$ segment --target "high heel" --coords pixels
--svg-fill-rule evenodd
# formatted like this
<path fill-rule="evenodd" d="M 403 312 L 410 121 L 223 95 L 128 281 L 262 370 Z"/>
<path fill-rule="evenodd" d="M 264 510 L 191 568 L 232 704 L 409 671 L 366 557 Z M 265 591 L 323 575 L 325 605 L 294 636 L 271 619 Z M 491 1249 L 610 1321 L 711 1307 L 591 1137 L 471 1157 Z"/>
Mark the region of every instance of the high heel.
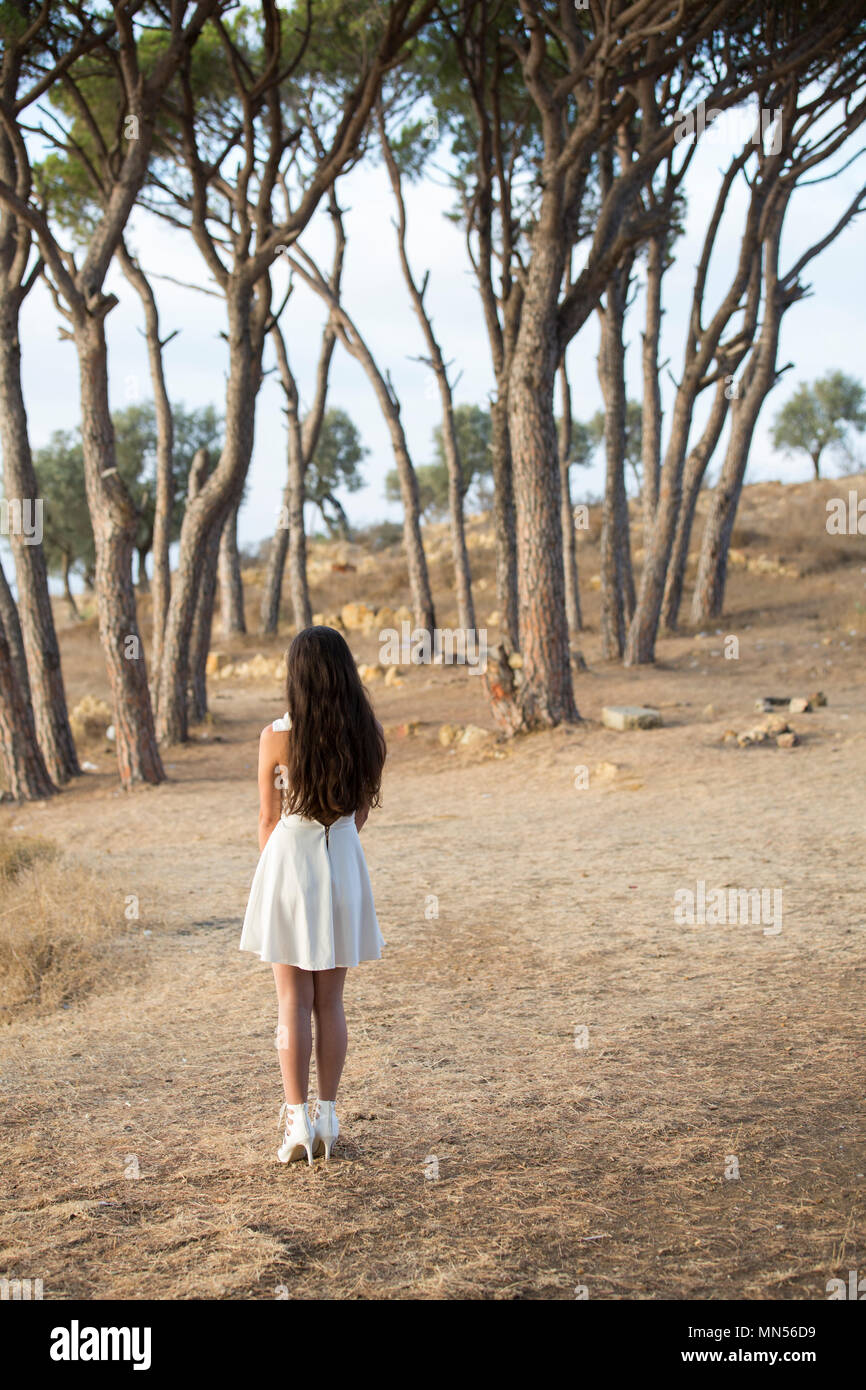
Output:
<path fill-rule="evenodd" d="M 327 1101 L 317 1100 L 313 1123 L 314 1136 L 313 1147 L 313 1153 L 315 1157 L 325 1156 L 326 1161 L 330 1159 L 331 1153 L 339 1134 L 339 1124 L 334 1101 Z"/>
<path fill-rule="evenodd" d="M 283 1141 L 278 1151 L 279 1162 L 287 1163 L 301 1158 L 306 1153 L 308 1164 L 312 1166 L 313 1156 L 314 1133 L 306 1102 L 298 1104 L 284 1102 L 280 1111 L 280 1126 L 284 1131 Z"/>

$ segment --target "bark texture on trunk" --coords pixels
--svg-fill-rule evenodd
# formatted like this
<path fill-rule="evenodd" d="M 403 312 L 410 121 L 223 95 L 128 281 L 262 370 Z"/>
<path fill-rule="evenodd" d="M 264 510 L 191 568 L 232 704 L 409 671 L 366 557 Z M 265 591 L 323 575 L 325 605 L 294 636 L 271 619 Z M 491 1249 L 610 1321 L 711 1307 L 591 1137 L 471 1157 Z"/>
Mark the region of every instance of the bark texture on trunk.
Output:
<path fill-rule="evenodd" d="M 579 595 L 577 549 L 573 507 L 570 484 L 571 440 L 573 423 L 570 387 L 564 357 L 559 368 L 561 395 L 561 411 L 559 445 L 563 540 L 563 552 L 566 610 L 570 633 L 576 634 L 582 630 L 582 618 Z"/>
<path fill-rule="evenodd" d="M 495 542 L 497 606 L 500 614 L 500 630 L 506 634 L 510 649 L 520 650 L 516 524 L 513 469 L 508 420 L 507 389 L 500 388 L 490 406 L 492 466 L 494 483 L 493 520 Z"/>
<path fill-rule="evenodd" d="M 22 631 L 16 603 L 0 559 L 0 619 L 5 629 L 14 674 L 22 694 L 27 701 L 31 700 L 30 682 Z"/>
<path fill-rule="evenodd" d="M 0 752 L 6 785 L 11 796 L 17 801 L 43 799 L 54 794 L 57 790 L 51 780 L 38 744 L 31 706 L 17 679 L 14 661 L 3 621 L 0 614 Z"/>
<path fill-rule="evenodd" d="M 598 373 L 605 409 L 604 439 L 606 468 L 601 530 L 601 617 L 602 655 L 608 660 L 620 657 L 624 649 L 629 611 L 635 605 L 631 565 L 627 499 L 625 485 L 626 413 L 625 356 L 623 334 L 628 282 L 628 267 L 623 267 L 612 276 L 608 284 L 604 308 L 600 311 L 601 327 Z"/>
<path fill-rule="evenodd" d="M 556 327 L 557 301 L 564 274 L 563 248 L 543 217 L 537 229 L 509 382 L 509 428 L 513 460 L 517 532 L 519 624 L 523 662 L 519 699 L 525 728 L 542 727 L 579 719 L 573 691 L 564 579 L 560 463 L 553 404 L 555 377 L 560 356 Z"/>
<path fill-rule="evenodd" d="M 659 374 L 659 346 L 662 314 L 661 299 L 661 288 L 664 271 L 664 254 L 665 236 L 663 232 L 658 232 L 649 239 L 647 251 L 647 276 L 645 322 L 642 345 L 642 370 L 643 384 L 641 452 L 643 527 L 644 548 L 650 545 L 659 490 L 662 416 Z"/>
<path fill-rule="evenodd" d="M 190 638 L 188 705 L 190 722 L 201 722 L 208 712 L 206 664 L 210 649 L 221 545 L 221 533 L 218 523 L 214 523 L 203 545 L 203 553 Z"/>
<path fill-rule="evenodd" d="M 41 537 L 10 526 L 9 541 L 14 558 L 21 631 L 27 663 L 35 727 L 40 749 L 52 780 L 61 785 L 81 771 L 69 722 L 60 654 L 49 594 L 47 570 Z M 20 294 L 0 293 L 0 441 L 3 457 L 3 488 L 6 500 L 20 506 L 22 518 L 31 528 L 37 517 L 36 505 L 44 506 L 33 466 L 21 380 L 21 357 L 19 335 Z"/>
<path fill-rule="evenodd" d="M 218 568 L 220 595 L 221 632 L 224 637 L 246 632 L 243 589 L 237 538 L 238 506 L 234 505 L 230 510 L 223 525 L 220 539 Z"/>
<path fill-rule="evenodd" d="M 157 746 L 148 684 L 145 652 L 139 631 L 131 564 L 137 518 L 135 508 L 117 472 L 114 435 L 109 406 L 107 356 L 103 318 L 81 313 L 75 318 L 74 335 L 79 359 L 83 453 L 86 489 L 94 536 L 96 559 L 95 583 L 100 634 L 113 696 L 118 766 L 124 787 L 140 781 L 159 783 L 165 778 Z"/>

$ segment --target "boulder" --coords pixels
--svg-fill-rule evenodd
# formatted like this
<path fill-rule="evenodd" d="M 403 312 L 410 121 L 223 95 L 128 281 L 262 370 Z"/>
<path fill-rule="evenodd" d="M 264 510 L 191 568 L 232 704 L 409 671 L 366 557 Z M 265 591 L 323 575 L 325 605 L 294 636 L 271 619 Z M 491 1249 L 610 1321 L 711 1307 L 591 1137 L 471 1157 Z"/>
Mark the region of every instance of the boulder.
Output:
<path fill-rule="evenodd" d="M 662 726 L 662 721 L 659 711 L 650 707 L 630 706 L 613 707 L 605 706 L 602 711 L 602 722 L 605 727 L 620 731 L 632 729 L 648 729 Z"/>

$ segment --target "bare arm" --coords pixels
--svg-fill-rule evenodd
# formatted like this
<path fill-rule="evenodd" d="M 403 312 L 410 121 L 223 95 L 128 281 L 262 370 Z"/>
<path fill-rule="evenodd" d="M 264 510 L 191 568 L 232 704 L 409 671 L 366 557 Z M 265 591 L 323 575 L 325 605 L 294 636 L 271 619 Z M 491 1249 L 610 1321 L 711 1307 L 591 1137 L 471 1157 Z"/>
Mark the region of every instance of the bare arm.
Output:
<path fill-rule="evenodd" d="M 269 725 L 261 734 L 259 748 L 258 773 L 258 783 L 260 803 L 258 822 L 258 842 L 260 853 L 280 819 L 281 807 L 281 786 L 285 781 L 286 734 L 273 731 Z"/>

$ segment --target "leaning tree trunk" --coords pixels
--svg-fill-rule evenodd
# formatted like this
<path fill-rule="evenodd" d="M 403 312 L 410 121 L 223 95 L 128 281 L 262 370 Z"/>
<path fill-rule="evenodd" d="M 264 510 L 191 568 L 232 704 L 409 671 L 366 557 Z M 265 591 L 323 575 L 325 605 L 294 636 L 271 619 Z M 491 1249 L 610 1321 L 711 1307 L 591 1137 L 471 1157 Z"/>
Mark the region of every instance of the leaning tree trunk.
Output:
<path fill-rule="evenodd" d="M 663 623 L 668 632 L 674 633 L 677 627 L 687 566 L 690 543 L 697 502 L 709 462 L 717 445 L 727 413 L 728 401 L 726 381 L 722 376 L 718 382 L 708 422 L 700 439 L 687 458 L 683 481 L 683 493 L 673 549 L 666 579 L 662 611 Z"/>
<path fill-rule="evenodd" d="M 435 628 L 435 614 L 421 530 L 418 486 L 401 419 L 400 404 L 389 382 L 380 371 L 366 342 L 351 319 L 325 281 L 293 256 L 288 256 L 289 264 L 313 290 L 321 296 L 329 306 L 336 331 L 346 351 L 360 363 L 373 387 L 389 432 L 398 475 L 404 515 L 403 532 L 415 624 L 432 635 Z"/>
<path fill-rule="evenodd" d="M 243 588 L 237 539 L 238 505 L 231 508 L 223 525 L 220 539 L 218 567 L 220 594 L 221 630 L 224 637 L 246 633 Z"/>
<path fill-rule="evenodd" d="M 270 546 L 262 595 L 260 615 L 261 631 L 265 634 L 275 634 L 278 629 L 282 584 L 289 544 L 288 520 L 289 508 L 288 484 L 285 486 L 278 524 Z"/>
<path fill-rule="evenodd" d="M 519 700 L 524 728 L 541 727 L 579 719 L 573 691 L 564 580 L 560 472 L 553 402 L 555 378 L 559 357 L 556 328 L 556 302 L 563 275 L 562 252 L 557 240 L 542 221 L 536 231 L 536 241 L 510 373 L 508 422 L 513 460 L 516 515 L 520 639 L 523 662 Z"/>
<path fill-rule="evenodd" d="M 458 626 L 465 631 L 475 630 L 475 620 L 468 549 L 466 543 L 463 505 L 464 491 L 461 462 L 454 418 L 453 396 L 445 361 L 424 302 L 428 279 L 426 274 L 420 287 L 416 282 L 409 261 L 406 246 L 406 213 L 399 164 L 395 158 L 387 134 L 381 98 L 377 105 L 377 120 L 382 149 L 397 207 L 397 229 L 398 253 L 405 282 L 429 352 L 429 362 L 437 381 L 442 411 L 442 443 L 448 479 L 448 506 L 458 612 Z"/>
<path fill-rule="evenodd" d="M 171 589 L 170 564 L 171 531 L 175 492 L 173 455 L 174 449 L 174 427 L 173 414 L 165 378 L 163 349 L 176 333 L 161 338 L 157 302 L 150 282 L 121 240 L 117 254 L 122 270 L 139 295 L 143 307 L 150 374 L 153 392 L 156 424 L 156 483 L 154 525 L 152 541 L 153 568 L 152 593 L 152 672 L 158 673 L 161 665 L 163 637 Z M 146 572 L 142 566 L 140 574 L 146 588 Z"/>
<path fill-rule="evenodd" d="M 166 743 L 185 742 L 188 734 L 187 694 L 190 677 L 190 640 L 204 558 L 204 550 L 213 525 L 222 525 L 228 509 L 242 492 L 252 452 L 256 402 L 261 376 L 264 330 L 269 314 L 269 282 L 263 281 L 252 289 L 242 284 L 232 286 L 227 298 L 230 365 L 226 396 L 225 433 L 219 464 L 194 498 L 187 500 L 181 531 L 179 560 L 166 623 L 162 666 L 159 676 L 159 695 L 157 725 L 160 740 Z"/>
<path fill-rule="evenodd" d="M 15 662 L 0 613 L 0 757 L 8 790 L 15 800 L 33 800 L 48 797 L 57 791 L 51 780 L 38 744 L 31 706 L 16 677 Z"/>
<path fill-rule="evenodd" d="M 113 429 L 109 407 L 107 353 L 103 318 L 82 314 L 75 319 L 74 336 L 79 359 L 83 453 L 86 489 L 94 536 L 96 559 L 95 582 L 100 633 L 113 697 L 117 756 L 121 780 L 125 788 L 138 781 L 160 783 L 165 776 L 157 746 L 148 684 L 145 653 L 138 626 L 131 562 L 137 520 L 134 506 L 118 474 Z"/>
<path fill-rule="evenodd" d="M 69 722 L 60 654 L 51 605 L 46 564 L 41 538 L 29 537 L 16 527 L 10 527 L 9 539 L 14 558 L 21 630 L 27 662 L 35 726 L 39 745 L 51 778 L 60 785 L 81 771 Z M 0 302 L 0 440 L 3 456 L 3 483 L 6 500 L 18 504 L 29 521 L 36 521 L 35 506 L 43 506 L 32 461 L 21 379 L 18 304 L 6 293 Z"/>
<path fill-rule="evenodd" d="M 781 320 L 785 311 L 803 292 L 799 285 L 787 286 L 780 284 L 778 276 L 778 256 L 782 224 L 789 197 L 789 193 L 775 213 L 764 240 L 764 306 L 761 330 L 743 374 L 741 393 L 731 402 L 731 429 L 723 467 L 712 498 L 702 540 L 692 606 L 692 621 L 699 625 L 721 615 L 723 609 L 729 548 L 755 428 L 764 400 L 778 378 L 776 367 Z"/>
<path fill-rule="evenodd" d="M 564 356 L 559 367 L 561 391 L 561 410 L 559 448 L 563 543 L 564 576 L 567 618 L 570 632 L 575 634 L 583 630 L 579 594 L 576 537 L 570 481 L 572 429 L 573 425 L 570 388 Z"/>

